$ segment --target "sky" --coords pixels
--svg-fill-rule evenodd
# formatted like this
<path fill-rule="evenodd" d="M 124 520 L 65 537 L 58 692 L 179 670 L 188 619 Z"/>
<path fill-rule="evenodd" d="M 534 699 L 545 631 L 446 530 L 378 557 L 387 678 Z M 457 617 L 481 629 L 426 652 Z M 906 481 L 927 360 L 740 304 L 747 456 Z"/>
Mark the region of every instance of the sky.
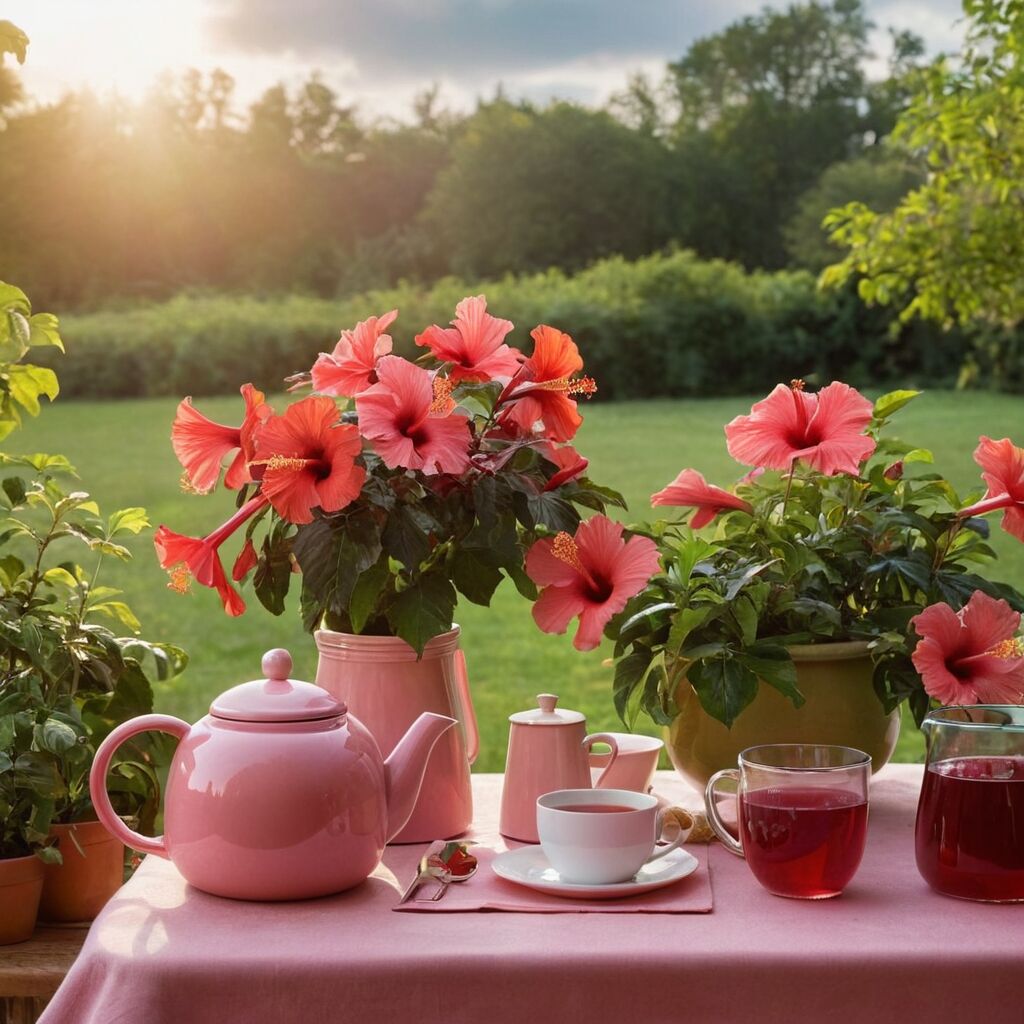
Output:
<path fill-rule="evenodd" d="M 644 71 L 658 78 L 667 62 L 682 55 L 690 43 L 764 7 L 763 0 L 0 0 L 0 17 L 14 21 L 32 40 L 22 75 L 28 94 L 44 101 L 55 99 L 68 89 L 87 86 L 103 96 L 113 92 L 138 99 L 161 71 L 195 67 L 207 71 L 219 66 L 236 78 L 236 101 L 246 104 L 275 82 L 297 83 L 317 68 L 346 103 L 353 102 L 368 116 L 408 117 L 414 95 L 436 82 L 444 105 L 457 110 L 471 108 L 477 96 L 491 96 L 500 82 L 507 95 L 541 101 L 554 97 L 599 104 L 624 86 L 631 72 Z M 924 37 L 929 53 L 956 51 L 962 36 L 959 0 L 865 0 L 869 15 L 878 26 L 871 39 L 876 58 L 868 70 L 880 75 L 888 48 L 886 26 L 912 30 Z"/>

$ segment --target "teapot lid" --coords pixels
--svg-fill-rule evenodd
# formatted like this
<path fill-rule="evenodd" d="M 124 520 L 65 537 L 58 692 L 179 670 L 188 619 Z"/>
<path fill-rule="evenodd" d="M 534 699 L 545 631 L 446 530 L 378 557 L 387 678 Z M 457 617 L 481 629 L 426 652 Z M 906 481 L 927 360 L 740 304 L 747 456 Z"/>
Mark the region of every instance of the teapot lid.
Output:
<path fill-rule="evenodd" d="M 210 708 L 211 715 L 217 718 L 250 722 L 294 722 L 339 717 L 347 712 L 346 704 L 322 688 L 307 682 L 288 679 L 292 666 L 292 658 L 286 649 L 272 649 L 262 657 L 262 670 L 267 678 L 246 682 L 230 688 L 215 699 Z"/>
<path fill-rule="evenodd" d="M 511 723 L 534 725 L 564 725 L 585 722 L 585 716 L 580 712 L 572 710 L 556 709 L 558 696 L 553 694 L 539 694 L 537 698 L 538 708 L 512 714 L 509 719 Z"/>

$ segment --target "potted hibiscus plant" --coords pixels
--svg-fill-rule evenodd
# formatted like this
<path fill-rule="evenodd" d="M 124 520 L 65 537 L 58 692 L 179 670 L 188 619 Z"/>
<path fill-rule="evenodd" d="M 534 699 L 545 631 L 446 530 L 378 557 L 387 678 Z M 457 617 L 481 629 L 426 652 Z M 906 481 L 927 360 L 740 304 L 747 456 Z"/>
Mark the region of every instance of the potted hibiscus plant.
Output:
<path fill-rule="evenodd" d="M 984 514 L 1002 509 L 1004 528 L 1024 539 L 1024 451 L 1009 440 L 982 439 L 975 454 L 989 492 L 975 504 L 963 502 L 946 479 L 932 471 L 932 453 L 887 435 L 890 418 L 918 394 L 909 390 L 889 393 L 873 404 L 843 382 L 832 383 L 813 395 L 798 381 L 781 386 L 725 428 L 728 452 L 750 471 L 731 490 L 712 485 L 691 468 L 651 498 L 655 506 L 694 511 L 632 529 L 660 553 L 660 564 L 608 624 L 606 633 L 615 643 L 614 702 L 629 727 L 642 712 L 668 728 L 668 750 L 679 772 L 701 786 L 714 771 L 734 764 L 738 750 L 758 742 L 838 742 L 869 751 L 877 769 L 890 757 L 899 732 L 898 706 L 906 700 L 919 724 L 931 702 L 1020 701 L 1024 683 L 1024 650 L 1016 636 L 1024 595 L 977 572 L 994 558 Z M 546 589 L 534 613 L 542 628 L 565 627 L 545 614 Z M 537 582 L 557 585 L 553 572 Z M 591 630 L 583 647 L 597 640 Z"/>
<path fill-rule="evenodd" d="M 401 838 L 408 840 L 458 834 L 470 823 L 467 741 L 471 757 L 475 730 L 453 616 L 459 597 L 486 606 L 506 575 L 531 600 L 537 591 L 523 564 L 526 547 L 542 534 L 576 530 L 584 510 L 624 504 L 620 496 L 586 478 L 587 462 L 570 444 L 582 421 L 575 397 L 595 392 L 573 339 L 552 326 L 532 330 L 533 349 L 529 356 L 505 342 L 514 325 L 489 313 L 483 295 L 461 300 L 451 327 L 431 326 L 414 338 L 424 355 L 415 362 L 394 354 L 390 329 L 398 311 L 371 317 L 343 333 L 331 353 L 322 353 L 310 370 L 290 379 L 294 390 L 313 390 L 278 413 L 250 383 L 243 386 L 244 416 L 238 427 L 213 423 L 184 399 L 172 426 L 172 440 L 190 490 L 208 494 L 220 480 L 237 495 L 235 514 L 204 538 L 184 537 L 161 525 L 156 534 L 157 554 L 175 589 L 185 590 L 192 581 L 217 589 L 227 614 L 240 615 L 246 604 L 235 585 L 250 578 L 257 598 L 270 612 L 281 615 L 290 586 L 297 580 L 304 626 L 315 633 L 321 659 L 316 681 L 338 693 L 387 750 L 423 709 L 458 713 L 467 728 L 450 733 L 457 749 L 435 748 L 431 765 L 447 765 L 460 779 L 440 778 L 429 769 L 417 810 Z M 228 580 L 219 549 L 243 525 L 244 535 Z M 464 796 L 447 802 L 436 798 L 441 789 Z M 445 805 L 435 817 L 418 809 Z"/>
<path fill-rule="evenodd" d="M 124 880 L 124 850 L 95 819 L 88 791 L 88 775 L 97 746 L 119 722 L 152 710 L 153 695 L 146 666 L 152 664 L 160 677 L 169 677 L 184 668 L 185 654 L 174 646 L 149 643 L 136 637 L 140 625 L 118 590 L 99 584 L 100 567 L 104 557 L 131 558 L 123 540 L 148 526 L 143 509 L 122 509 L 103 519 L 88 493 L 67 486 L 75 471 L 62 455 L 0 453 L 0 501 L 5 515 L 0 534 L 0 791 L 0 942 L 28 938 L 38 910 L 46 920 L 90 920 Z M 53 371 L 23 362 L 31 347 L 62 346 L 56 316 L 34 312 L 21 289 L 0 282 L 0 436 L 7 436 L 28 415 L 40 413 L 40 397 L 55 398 L 59 384 Z M 159 802 L 158 748 L 138 745 L 126 751 L 111 772 L 119 810 L 151 828 Z M 8 884 L 11 875 L 29 882 L 26 901 L 15 896 L 20 887 Z"/>

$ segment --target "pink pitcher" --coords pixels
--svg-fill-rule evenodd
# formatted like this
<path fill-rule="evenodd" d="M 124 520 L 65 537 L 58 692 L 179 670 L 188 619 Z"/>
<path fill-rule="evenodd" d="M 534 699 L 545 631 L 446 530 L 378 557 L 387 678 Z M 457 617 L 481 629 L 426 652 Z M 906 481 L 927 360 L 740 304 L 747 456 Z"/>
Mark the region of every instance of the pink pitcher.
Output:
<path fill-rule="evenodd" d="M 392 841 L 398 843 L 417 843 L 458 836 L 468 830 L 473 814 L 469 767 L 477 756 L 479 741 L 463 652 L 458 648 L 460 630 L 458 626 L 428 642 L 421 658 L 400 637 L 364 636 L 321 630 L 314 633 L 320 657 L 315 683 L 345 702 L 351 712 L 372 732 L 385 758 L 421 713 L 430 712 L 457 719 L 463 728 L 453 728 L 440 738 L 430 755 L 420 794 L 408 823 Z"/>

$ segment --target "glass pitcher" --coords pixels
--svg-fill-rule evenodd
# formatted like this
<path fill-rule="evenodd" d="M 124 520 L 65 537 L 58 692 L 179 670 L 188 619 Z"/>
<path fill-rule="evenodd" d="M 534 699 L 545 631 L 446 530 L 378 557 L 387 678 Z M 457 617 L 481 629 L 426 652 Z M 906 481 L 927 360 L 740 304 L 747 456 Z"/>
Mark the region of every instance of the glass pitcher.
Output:
<path fill-rule="evenodd" d="M 916 821 L 916 860 L 921 875 L 937 891 L 954 897 L 991 902 L 1024 902 L 1024 707 L 995 705 L 945 707 L 928 713 L 922 725 L 927 744 L 927 761 Z"/>

